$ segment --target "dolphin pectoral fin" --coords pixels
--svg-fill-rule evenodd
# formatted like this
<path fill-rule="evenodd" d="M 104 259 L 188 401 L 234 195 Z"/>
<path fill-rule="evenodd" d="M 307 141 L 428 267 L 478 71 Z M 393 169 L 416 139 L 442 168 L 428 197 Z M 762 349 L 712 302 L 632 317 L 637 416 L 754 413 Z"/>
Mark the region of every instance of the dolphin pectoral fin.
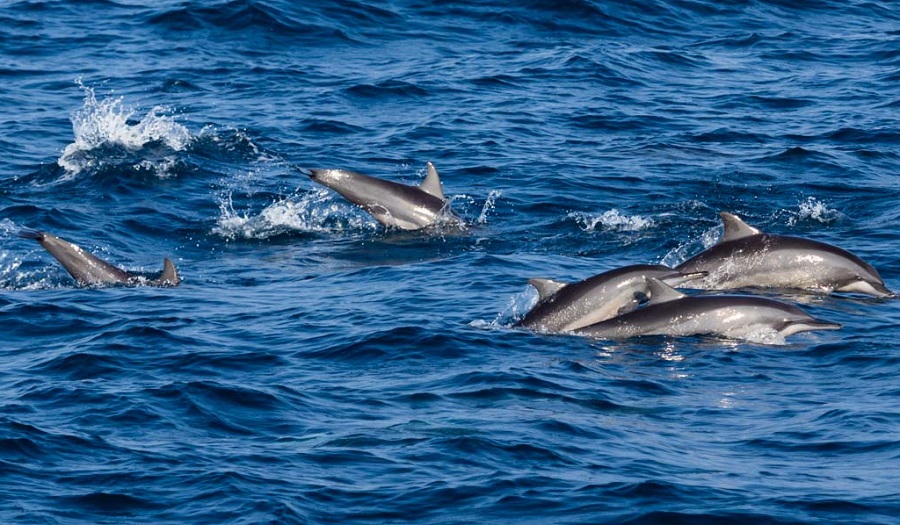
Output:
<path fill-rule="evenodd" d="M 533 278 L 528 280 L 528 284 L 535 288 L 538 292 L 539 296 L 539 302 L 545 301 L 557 293 L 568 284 L 548 279 L 537 278 Z"/>
<path fill-rule="evenodd" d="M 735 215 L 727 212 L 722 211 L 720 214 L 723 224 L 723 234 L 717 243 L 732 241 L 752 236 L 763 233 L 758 229 L 749 225 Z"/>
<path fill-rule="evenodd" d="M 447 200 L 442 190 L 442 186 L 438 172 L 430 160 L 427 164 L 427 172 L 426 177 L 419 187 L 423 191 L 443 201 Z"/>
<path fill-rule="evenodd" d="M 160 277 L 153 283 L 160 286 L 177 286 L 181 282 L 175 266 L 169 258 L 164 258 L 164 268 Z"/>
<path fill-rule="evenodd" d="M 651 277 L 647 277 L 646 279 L 650 294 L 650 299 L 648 304 L 658 304 L 681 299 L 686 296 L 658 279 Z"/>

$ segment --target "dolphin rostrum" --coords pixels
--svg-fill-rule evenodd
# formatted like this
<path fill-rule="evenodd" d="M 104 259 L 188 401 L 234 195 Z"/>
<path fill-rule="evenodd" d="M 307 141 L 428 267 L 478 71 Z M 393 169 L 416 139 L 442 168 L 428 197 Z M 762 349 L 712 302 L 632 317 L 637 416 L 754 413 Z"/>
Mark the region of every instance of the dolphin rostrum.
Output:
<path fill-rule="evenodd" d="M 532 279 L 528 281 L 539 293 L 538 304 L 514 325 L 549 332 L 565 332 L 593 324 L 633 310 L 638 306 L 641 297 L 649 294 L 646 277 L 655 277 L 675 287 L 686 281 L 705 276 L 705 272 L 685 274 L 662 265 L 631 265 L 602 273 L 578 282 L 568 284 L 547 279 Z"/>
<path fill-rule="evenodd" d="M 840 324 L 816 320 L 796 306 L 771 299 L 754 296 L 726 295 L 687 296 L 670 287 L 661 281 L 652 277 L 647 279 L 651 297 L 646 306 L 620 316 L 576 330 L 576 334 L 605 339 L 623 339 L 636 336 L 655 335 L 677 336 L 714 335 L 737 339 L 748 339 L 761 342 L 774 342 L 772 336 L 778 337 L 777 342 L 782 342 L 785 337 L 801 332 L 815 330 L 834 330 L 842 328 Z"/>
<path fill-rule="evenodd" d="M 181 282 L 176 269 L 170 259 L 164 257 L 164 268 L 159 278 L 155 279 L 149 279 L 127 272 L 100 259 L 78 246 L 46 232 L 29 229 L 23 229 L 17 234 L 21 237 L 36 240 L 64 267 L 80 286 L 96 286 L 120 284 L 130 286 L 142 285 L 157 286 L 176 286 Z"/>
<path fill-rule="evenodd" d="M 747 224 L 731 213 L 721 212 L 724 229 L 722 236 L 716 244 L 675 267 L 682 272 L 708 271 L 708 276 L 689 283 L 686 287 L 702 289 L 730 289 L 750 287 L 803 289 L 824 292 L 852 292 L 881 297 L 895 296 L 885 285 L 875 268 L 846 250 L 822 242 L 796 237 L 767 234 Z"/>
<path fill-rule="evenodd" d="M 402 184 L 341 169 L 308 169 L 312 180 L 334 190 L 370 214 L 382 224 L 406 230 L 415 230 L 438 224 L 446 224 L 456 226 L 463 226 L 463 221 L 453 213 L 443 192 L 439 175 L 432 163 L 428 161 L 426 178 L 418 187 Z"/>

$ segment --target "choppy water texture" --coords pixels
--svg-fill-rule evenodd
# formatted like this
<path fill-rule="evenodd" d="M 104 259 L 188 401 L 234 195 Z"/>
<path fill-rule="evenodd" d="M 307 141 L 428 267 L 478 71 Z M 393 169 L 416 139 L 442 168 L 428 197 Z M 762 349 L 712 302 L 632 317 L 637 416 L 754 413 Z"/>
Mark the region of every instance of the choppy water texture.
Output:
<path fill-rule="evenodd" d="M 527 278 L 579 279 L 629 263 L 679 263 L 716 240 L 719 210 L 729 210 L 768 232 L 809 237 L 841 246 L 871 262 L 894 290 L 900 288 L 900 178 L 900 7 L 889 1 L 526 1 L 499 8 L 496 2 L 251 1 L 0 1 L 0 335 L 0 523 L 210 523 L 895 523 L 900 513 L 899 302 L 850 296 L 780 295 L 844 329 L 796 335 L 781 347 L 708 338 L 649 338 L 617 343 L 536 334 L 508 327 L 536 299 Z M 445 191 L 470 226 L 464 233 L 386 232 L 368 216 L 295 169 L 335 166 L 407 183 L 420 181 L 429 159 L 441 170 Z M 179 288 L 80 289 L 38 244 L 14 235 L 22 227 L 40 228 L 66 238 L 133 272 L 159 272 L 164 256 L 173 257 L 185 280 Z"/>

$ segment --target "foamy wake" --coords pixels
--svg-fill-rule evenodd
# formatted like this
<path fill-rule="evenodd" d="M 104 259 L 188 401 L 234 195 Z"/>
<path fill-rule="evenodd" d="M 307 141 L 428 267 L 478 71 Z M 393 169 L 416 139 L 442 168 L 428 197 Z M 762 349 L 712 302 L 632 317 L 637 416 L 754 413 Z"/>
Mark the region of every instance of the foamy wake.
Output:
<path fill-rule="evenodd" d="M 239 212 L 234 209 L 232 194 L 228 194 L 220 203 L 220 215 L 212 232 L 229 240 L 242 239 L 264 239 L 288 232 L 319 233 L 366 229 L 372 230 L 378 227 L 377 222 L 361 215 L 354 216 L 349 212 L 346 204 L 336 201 L 329 190 L 322 188 L 300 195 L 290 196 L 274 202 L 255 215 L 246 212 Z"/>
<path fill-rule="evenodd" d="M 97 99 L 93 88 L 83 85 L 79 79 L 77 83 L 84 93 L 83 106 L 72 114 L 74 142 L 66 146 L 57 162 L 66 172 L 67 178 L 72 178 L 85 169 L 96 167 L 103 160 L 90 153 L 101 146 L 120 147 L 130 151 L 137 151 L 153 142 L 163 144 L 172 152 L 182 151 L 191 144 L 192 137 L 187 128 L 177 122 L 175 117 L 168 115 L 172 110 L 163 106 L 156 106 L 139 118 L 135 118 L 136 110 L 125 105 L 122 97 Z M 161 177 L 168 176 L 176 158 L 165 154 L 162 158 L 141 160 L 134 167 L 140 169 L 149 169 Z"/>
<path fill-rule="evenodd" d="M 608 231 L 631 232 L 640 231 L 653 227 L 655 224 L 651 218 L 635 215 L 630 216 L 622 214 L 619 210 L 614 208 L 599 214 L 591 214 L 580 212 L 570 212 L 567 217 L 573 219 L 579 224 L 580 228 L 586 232 L 592 232 L 599 229 Z"/>

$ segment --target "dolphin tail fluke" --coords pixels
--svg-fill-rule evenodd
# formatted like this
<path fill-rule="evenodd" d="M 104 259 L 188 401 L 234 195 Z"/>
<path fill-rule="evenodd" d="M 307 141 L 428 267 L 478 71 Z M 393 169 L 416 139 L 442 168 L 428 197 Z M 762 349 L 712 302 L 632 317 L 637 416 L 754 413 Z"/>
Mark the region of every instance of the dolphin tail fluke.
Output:
<path fill-rule="evenodd" d="M 164 258 L 164 268 L 162 274 L 158 280 L 158 283 L 162 286 L 176 286 L 181 282 L 175 266 L 169 258 Z"/>
<path fill-rule="evenodd" d="M 34 229 L 28 228 L 23 228 L 17 232 L 17 235 L 22 238 L 32 239 L 39 242 L 44 240 L 44 233 L 40 231 Z"/>

